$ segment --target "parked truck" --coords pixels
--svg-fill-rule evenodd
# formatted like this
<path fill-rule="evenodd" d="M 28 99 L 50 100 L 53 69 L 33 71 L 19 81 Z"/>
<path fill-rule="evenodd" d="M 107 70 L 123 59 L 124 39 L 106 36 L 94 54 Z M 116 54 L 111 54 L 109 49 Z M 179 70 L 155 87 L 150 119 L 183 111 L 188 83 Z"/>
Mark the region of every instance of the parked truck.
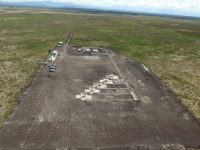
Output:
<path fill-rule="evenodd" d="M 53 62 L 55 61 L 58 54 L 58 52 L 54 50 L 55 51 L 52 51 L 49 55 L 48 61 Z"/>

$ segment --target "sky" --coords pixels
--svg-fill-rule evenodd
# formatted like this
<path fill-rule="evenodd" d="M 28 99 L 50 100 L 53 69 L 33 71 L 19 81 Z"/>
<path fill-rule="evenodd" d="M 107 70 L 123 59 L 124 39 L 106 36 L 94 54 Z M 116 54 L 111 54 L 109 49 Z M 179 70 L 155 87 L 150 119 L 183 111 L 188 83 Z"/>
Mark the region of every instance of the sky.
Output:
<path fill-rule="evenodd" d="M 47 0 L 49 1 L 58 2 L 62 2 L 71 3 L 85 7 L 94 8 L 106 9 L 111 10 L 117 10 L 142 12 L 159 13 L 168 14 L 172 14 L 190 16 L 196 16 L 200 17 L 200 0 Z M 0 0 L 1 1 L 15 2 L 26 1 L 45 1 L 43 0 Z"/>

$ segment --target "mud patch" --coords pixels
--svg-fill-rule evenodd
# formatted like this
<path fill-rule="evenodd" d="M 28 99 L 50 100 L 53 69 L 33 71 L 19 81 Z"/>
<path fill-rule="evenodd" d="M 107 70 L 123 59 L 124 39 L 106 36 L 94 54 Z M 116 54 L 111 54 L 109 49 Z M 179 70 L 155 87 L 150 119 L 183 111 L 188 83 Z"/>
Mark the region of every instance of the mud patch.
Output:
<path fill-rule="evenodd" d="M 146 96 L 142 96 L 144 97 L 141 97 L 141 101 L 145 104 L 151 104 L 152 103 L 152 99 L 151 101 L 150 97 Z"/>

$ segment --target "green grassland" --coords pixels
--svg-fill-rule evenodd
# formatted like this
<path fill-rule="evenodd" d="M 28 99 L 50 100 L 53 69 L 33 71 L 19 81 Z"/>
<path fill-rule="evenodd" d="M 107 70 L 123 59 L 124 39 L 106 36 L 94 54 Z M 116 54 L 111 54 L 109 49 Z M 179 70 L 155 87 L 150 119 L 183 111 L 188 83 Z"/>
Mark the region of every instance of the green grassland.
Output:
<path fill-rule="evenodd" d="M 110 47 L 124 54 L 143 62 L 148 67 L 171 89 L 180 97 L 182 101 L 196 117 L 200 119 L 200 20 L 187 19 L 164 18 L 151 16 L 127 15 L 97 14 L 81 13 L 57 12 L 37 10 L 27 13 L 14 13 L 0 13 L 0 101 L 0 124 L 1 126 L 8 116 L 13 110 L 18 103 L 17 98 L 20 94 L 22 90 L 30 81 L 43 60 L 47 57 L 48 50 L 54 47 L 57 42 L 67 39 L 67 34 L 73 30 L 74 36 L 72 43 L 75 45 L 88 46 L 103 46 Z"/>

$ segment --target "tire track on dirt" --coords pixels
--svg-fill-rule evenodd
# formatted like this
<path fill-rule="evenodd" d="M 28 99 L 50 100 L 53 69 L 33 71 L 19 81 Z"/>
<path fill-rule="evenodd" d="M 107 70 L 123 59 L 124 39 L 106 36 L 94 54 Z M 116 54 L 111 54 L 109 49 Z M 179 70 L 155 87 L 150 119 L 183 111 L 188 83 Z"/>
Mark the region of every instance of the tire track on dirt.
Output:
<path fill-rule="evenodd" d="M 20 146 L 23 147 L 23 146 L 25 143 L 25 142 L 27 139 L 31 130 L 30 130 L 33 125 L 36 120 L 37 122 L 36 118 L 37 114 L 39 114 L 40 113 L 46 98 L 44 98 L 45 94 L 45 90 L 44 86 L 40 86 L 40 87 L 44 87 L 43 88 L 37 91 L 36 92 L 36 93 L 31 96 L 33 97 L 34 95 L 39 95 L 37 96 L 38 98 L 38 102 L 36 103 L 35 104 L 32 108 L 27 118 L 27 120 L 25 128 L 23 129 L 24 133 L 23 132 L 21 140 L 20 144 L 21 142 Z M 33 99 L 32 97 L 32 100 L 35 100 L 35 98 Z M 38 91 L 40 91 L 39 94 L 38 93 Z"/>

